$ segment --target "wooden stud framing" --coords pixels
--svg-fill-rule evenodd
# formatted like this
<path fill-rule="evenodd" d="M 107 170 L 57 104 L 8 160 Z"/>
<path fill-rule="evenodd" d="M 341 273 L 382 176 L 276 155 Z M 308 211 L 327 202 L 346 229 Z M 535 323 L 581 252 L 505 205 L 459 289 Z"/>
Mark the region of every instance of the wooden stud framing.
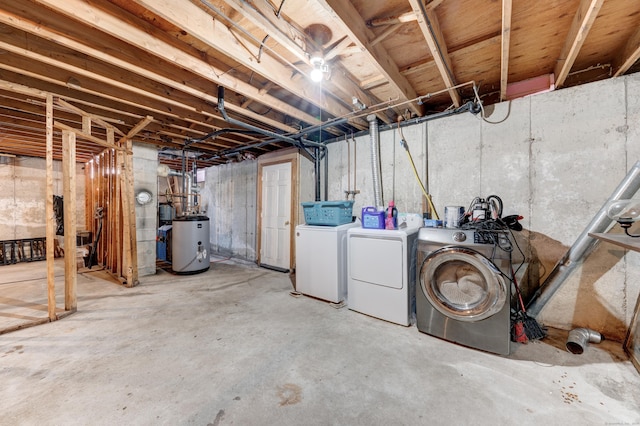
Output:
<path fill-rule="evenodd" d="M 53 102 L 53 97 L 49 94 L 46 98 L 46 193 L 45 210 L 46 232 L 46 251 L 47 273 L 48 305 L 48 316 L 50 321 L 56 320 L 55 275 L 54 270 L 55 246 L 54 241 L 56 237 L 55 232 L 53 200 Z"/>
<path fill-rule="evenodd" d="M 63 159 L 64 211 L 65 279 L 65 311 L 75 311 L 77 308 L 77 298 L 76 289 L 77 281 L 76 258 L 76 231 L 77 225 L 76 192 L 76 137 L 75 133 L 64 130 L 62 134 L 63 142 Z"/>

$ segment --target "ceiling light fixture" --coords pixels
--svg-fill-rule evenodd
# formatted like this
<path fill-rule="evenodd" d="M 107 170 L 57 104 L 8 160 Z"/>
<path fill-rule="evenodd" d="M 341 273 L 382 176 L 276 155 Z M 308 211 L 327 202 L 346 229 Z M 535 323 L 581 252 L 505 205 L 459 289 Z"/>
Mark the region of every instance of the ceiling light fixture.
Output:
<path fill-rule="evenodd" d="M 328 73 L 329 69 L 323 58 L 319 56 L 314 56 L 310 58 L 310 62 L 313 68 L 310 73 L 309 76 L 312 81 L 317 83 L 322 81 L 326 73 Z"/>

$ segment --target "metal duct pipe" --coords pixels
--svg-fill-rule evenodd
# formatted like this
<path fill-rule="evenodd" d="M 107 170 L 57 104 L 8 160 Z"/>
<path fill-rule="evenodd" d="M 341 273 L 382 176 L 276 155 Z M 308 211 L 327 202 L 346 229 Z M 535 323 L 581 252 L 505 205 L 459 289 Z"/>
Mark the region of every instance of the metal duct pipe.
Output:
<path fill-rule="evenodd" d="M 373 114 L 371 114 L 366 117 L 369 122 L 369 129 L 371 144 L 371 158 L 372 174 L 374 189 L 374 201 L 376 207 L 383 207 L 382 192 L 380 177 L 381 173 L 379 155 L 379 131 L 377 117 Z"/>
<path fill-rule="evenodd" d="M 609 203 L 616 200 L 632 198 L 635 193 L 640 189 L 640 160 L 631 169 L 611 195 L 564 256 L 560 259 L 544 282 L 534 295 L 527 309 L 528 313 L 534 316 L 540 313 L 543 307 L 561 286 L 578 264 L 588 255 L 598 241 L 587 234 L 605 232 L 612 221 L 607 215 L 606 211 Z"/>
<path fill-rule="evenodd" d="M 297 146 L 300 143 L 295 139 L 266 130 L 243 122 L 232 118 L 227 115 L 224 105 L 224 96 L 225 88 L 222 86 L 218 86 L 218 109 L 225 121 L 242 127 L 270 137 L 285 141 Z"/>
<path fill-rule="evenodd" d="M 231 123 L 260 134 L 273 138 L 273 140 L 261 142 L 264 144 L 279 141 L 284 141 L 300 147 L 301 141 L 305 144 L 310 144 L 313 146 L 320 146 L 325 147 L 325 144 L 317 143 L 304 139 L 304 135 L 310 132 L 320 130 L 326 127 L 341 125 L 349 120 L 346 118 L 337 119 L 316 125 L 303 129 L 298 133 L 292 136 L 283 135 L 257 127 L 229 117 L 224 106 L 224 96 L 225 88 L 222 86 L 218 86 L 218 108 L 224 120 Z"/>
<path fill-rule="evenodd" d="M 207 139 L 214 138 L 214 139 L 218 136 L 229 133 L 242 134 L 246 134 L 250 135 L 253 134 L 257 134 L 257 132 L 253 130 L 246 129 L 224 128 L 209 133 L 199 138 L 191 138 L 185 139 L 185 147 L 190 145 L 194 143 L 198 143 L 206 141 Z"/>
<path fill-rule="evenodd" d="M 566 349 L 570 352 L 574 354 L 582 354 L 588 343 L 599 343 L 605 338 L 598 332 L 590 329 L 584 328 L 577 328 L 570 331 L 568 336 L 566 344 Z"/>

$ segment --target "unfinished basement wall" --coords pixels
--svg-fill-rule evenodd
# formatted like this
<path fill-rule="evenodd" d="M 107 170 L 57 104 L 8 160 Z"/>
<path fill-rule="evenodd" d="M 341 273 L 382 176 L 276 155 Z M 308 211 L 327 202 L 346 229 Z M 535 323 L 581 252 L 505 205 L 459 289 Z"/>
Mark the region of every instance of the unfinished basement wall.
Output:
<path fill-rule="evenodd" d="M 486 119 L 498 124 L 491 124 L 469 113 L 431 121 L 403 129 L 419 175 L 427 184 L 438 213 L 442 216 L 446 205 L 468 206 L 475 196 L 499 195 L 504 203 L 504 215 L 519 214 L 523 216 L 524 235 L 537 262 L 535 274 L 542 281 L 583 230 L 640 156 L 640 74 L 628 76 L 532 96 L 486 108 Z M 640 288 L 640 254 L 600 242 L 597 248 L 572 275 L 541 312 L 538 319 L 547 325 L 560 328 L 588 327 L 600 331 L 609 339 L 622 341 L 631 320 Z M 394 197 L 400 212 L 424 212 L 420 189 L 400 140 L 398 130 L 380 132 L 384 204 Z M 357 137 L 356 189 L 362 191 L 355 199 L 354 213 L 360 217 L 360 208 L 373 204 L 369 136 Z M 341 141 L 330 144 L 329 199 L 344 199 L 348 181 L 347 142 Z M 355 170 L 351 151 L 351 183 Z M 620 232 L 619 227 L 614 227 L 612 232 Z"/>
<path fill-rule="evenodd" d="M 211 253 L 217 256 L 238 258 L 250 261 L 256 261 L 256 233 L 257 219 L 256 194 L 257 160 L 246 160 L 239 163 L 233 163 L 206 168 L 206 181 L 201 191 L 203 211 L 210 219 L 210 235 Z"/>
<path fill-rule="evenodd" d="M 45 159 L 18 156 L 19 157 L 0 157 L 0 240 L 9 240 L 35 238 L 46 237 L 45 210 L 46 184 L 46 163 Z M 84 203 L 85 183 L 83 165 L 77 163 L 76 168 L 76 196 L 78 201 L 77 206 L 77 231 L 85 230 L 85 208 Z M 55 195 L 63 196 L 62 162 L 55 160 L 53 164 L 54 176 L 53 191 Z"/>
<path fill-rule="evenodd" d="M 142 205 L 135 201 L 138 273 L 139 277 L 156 274 L 156 241 L 158 201 L 158 178 L 157 174 L 158 162 L 158 152 L 155 146 L 139 143 L 133 143 L 134 195 L 143 190 L 152 193 L 152 202 Z"/>

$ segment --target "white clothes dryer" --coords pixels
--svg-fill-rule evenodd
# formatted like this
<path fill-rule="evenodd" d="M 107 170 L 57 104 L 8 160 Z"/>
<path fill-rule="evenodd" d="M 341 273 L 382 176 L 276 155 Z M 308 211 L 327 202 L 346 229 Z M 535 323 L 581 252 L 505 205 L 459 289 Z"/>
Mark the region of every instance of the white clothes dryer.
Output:
<path fill-rule="evenodd" d="M 417 253 L 416 324 L 419 331 L 459 344 L 497 354 L 506 355 L 510 354 L 511 273 L 510 240 L 508 231 L 482 231 L 447 228 L 422 228 L 418 234 Z"/>
<path fill-rule="evenodd" d="M 411 324 L 415 310 L 415 242 L 419 228 L 407 228 L 396 230 L 372 229 L 357 227 L 348 230 L 348 308 L 352 310 L 394 323 L 406 326 Z"/>

